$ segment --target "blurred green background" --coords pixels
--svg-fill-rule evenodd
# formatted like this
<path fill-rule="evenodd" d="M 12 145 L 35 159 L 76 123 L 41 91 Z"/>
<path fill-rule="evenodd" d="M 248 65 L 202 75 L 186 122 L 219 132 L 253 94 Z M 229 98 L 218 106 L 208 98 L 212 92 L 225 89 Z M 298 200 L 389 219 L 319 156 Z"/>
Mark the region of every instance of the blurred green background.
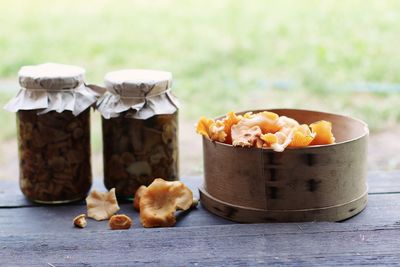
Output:
<path fill-rule="evenodd" d="M 290 107 L 316 109 L 352 115 L 367 121 L 373 131 L 389 129 L 400 121 L 400 55 L 398 48 L 400 37 L 400 1 L 358 0 L 291 1 L 287 0 L 273 1 L 260 0 L 244 1 L 239 0 L 165 1 L 124 1 L 98 0 L 78 1 L 15 0 L 11 1 L 0 1 L 0 104 L 4 105 L 9 98 L 15 94 L 18 69 L 23 65 L 43 63 L 48 61 L 79 65 L 86 68 L 88 83 L 101 83 L 103 76 L 107 71 L 124 68 L 145 68 L 169 70 L 174 74 L 174 92 L 183 102 L 181 119 L 192 122 L 202 115 L 211 117 L 232 110 L 237 111 L 254 108 Z M 15 131 L 14 115 L 3 111 L 0 114 L 1 125 L 0 140 L 13 139 Z"/>

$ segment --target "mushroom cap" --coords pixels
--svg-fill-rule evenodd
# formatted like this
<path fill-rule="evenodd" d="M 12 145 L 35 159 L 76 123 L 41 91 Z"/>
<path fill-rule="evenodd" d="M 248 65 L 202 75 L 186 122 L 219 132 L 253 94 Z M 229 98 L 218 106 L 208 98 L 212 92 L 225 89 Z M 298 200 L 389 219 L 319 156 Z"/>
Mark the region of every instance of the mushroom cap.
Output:
<path fill-rule="evenodd" d="M 169 182 L 159 178 L 157 178 L 143 192 L 140 198 L 140 219 L 143 226 L 146 227 L 173 226 L 176 222 L 175 214 L 176 210 L 188 210 L 191 206 L 193 202 L 193 194 L 191 190 L 181 182 L 177 181 Z"/>
<path fill-rule="evenodd" d="M 115 193 L 115 188 L 113 188 L 108 192 L 102 193 L 95 190 L 90 193 L 86 199 L 87 207 L 87 211 L 88 217 L 92 218 L 96 220 L 102 220 L 109 219 L 113 215 L 120 209 L 118 205 L 117 199 Z"/>
<path fill-rule="evenodd" d="M 115 230 L 129 229 L 131 227 L 132 223 L 132 219 L 128 216 L 124 214 L 120 214 L 116 215 L 113 215 L 109 220 L 109 225 L 110 229 Z"/>

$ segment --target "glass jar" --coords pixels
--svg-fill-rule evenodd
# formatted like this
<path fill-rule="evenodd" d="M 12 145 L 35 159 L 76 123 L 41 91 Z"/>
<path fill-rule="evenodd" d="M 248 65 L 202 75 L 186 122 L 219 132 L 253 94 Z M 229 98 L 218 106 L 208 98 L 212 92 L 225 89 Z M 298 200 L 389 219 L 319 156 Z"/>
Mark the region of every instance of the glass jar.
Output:
<path fill-rule="evenodd" d="M 108 73 L 105 78 L 107 92 L 98 103 L 98 109 L 102 114 L 104 173 L 104 183 L 107 189 L 116 188 L 117 197 L 131 199 L 140 185 L 148 185 L 156 178 L 162 178 L 169 181 L 178 180 L 178 110 L 177 101 L 170 91 L 173 76 L 168 72 L 144 70 L 124 70 Z"/>
<path fill-rule="evenodd" d="M 85 198 L 92 185 L 90 141 L 90 107 L 96 100 L 95 94 L 83 84 L 84 70 L 78 67 L 55 64 L 43 64 L 41 65 L 23 67 L 19 73 L 19 80 L 22 88 L 17 96 L 6 105 L 6 109 L 17 113 L 17 131 L 19 154 L 20 178 L 20 189 L 26 197 L 35 202 L 53 204 L 71 202 Z"/>

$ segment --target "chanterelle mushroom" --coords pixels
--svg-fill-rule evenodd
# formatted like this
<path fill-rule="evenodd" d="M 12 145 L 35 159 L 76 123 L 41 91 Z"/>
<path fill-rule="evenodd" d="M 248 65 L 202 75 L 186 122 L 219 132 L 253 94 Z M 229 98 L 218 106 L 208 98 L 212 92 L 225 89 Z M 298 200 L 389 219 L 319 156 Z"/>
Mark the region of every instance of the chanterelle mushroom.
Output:
<path fill-rule="evenodd" d="M 79 228 L 85 228 L 87 225 L 86 216 L 85 214 L 81 214 L 77 216 L 73 219 L 73 222 L 74 226 L 78 227 Z"/>
<path fill-rule="evenodd" d="M 231 127 L 232 144 L 235 146 L 248 147 L 254 146 L 253 145 L 258 139 L 262 134 L 261 128 L 258 126 L 254 126 L 251 128 L 245 125 L 240 125 L 238 124 Z"/>
<path fill-rule="evenodd" d="M 134 201 L 133 204 L 134 208 L 138 211 L 140 210 L 140 199 L 143 193 L 147 188 L 146 186 L 142 185 L 136 190 L 136 192 L 134 197 Z"/>
<path fill-rule="evenodd" d="M 140 199 L 140 218 L 141 222 L 144 227 L 152 227 L 173 226 L 176 222 L 175 214 L 176 210 L 187 210 L 192 206 L 193 200 L 193 192 L 181 182 L 177 181 L 169 182 L 157 177 L 142 193 Z"/>
<path fill-rule="evenodd" d="M 87 207 L 87 216 L 96 220 L 103 220 L 108 219 L 117 212 L 121 208 L 119 208 L 115 193 L 115 188 L 112 188 L 109 192 L 101 193 L 94 190 L 90 194 L 86 199 Z"/>

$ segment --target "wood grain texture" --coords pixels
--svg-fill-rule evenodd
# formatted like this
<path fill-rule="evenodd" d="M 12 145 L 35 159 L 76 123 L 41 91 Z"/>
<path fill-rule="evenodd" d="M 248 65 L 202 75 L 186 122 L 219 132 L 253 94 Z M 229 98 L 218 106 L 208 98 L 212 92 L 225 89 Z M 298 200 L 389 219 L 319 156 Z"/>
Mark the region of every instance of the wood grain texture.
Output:
<path fill-rule="evenodd" d="M 304 228 L 295 224 L 267 224 L 233 225 L 155 229 L 137 229 L 129 231 L 107 231 L 100 233 L 85 231 L 79 231 L 66 235 L 62 233 L 35 234 L 25 234 L 23 239 L 14 235 L 0 235 L 1 246 L 0 255 L 4 265 L 43 265 L 50 263 L 55 266 L 81 266 L 85 265 L 98 266 L 122 265 L 127 266 L 148 264 L 152 266 L 222 266 L 245 265 L 249 266 L 262 265 L 297 265 L 316 266 L 321 265 L 328 266 L 368 264 L 395 264 L 399 262 L 400 258 L 398 247 L 398 241 L 394 236 L 398 235 L 400 226 L 387 229 L 370 226 L 360 229 L 351 225 L 335 224 L 314 223 Z"/>
<path fill-rule="evenodd" d="M 32 233 L 45 234 L 49 232 L 62 232 L 66 234 L 88 231 L 93 232 L 101 232 L 108 231 L 108 221 L 102 221 L 100 222 L 88 219 L 88 227 L 82 230 L 73 227 L 72 220 L 78 214 L 85 213 L 87 207 L 79 205 L 68 205 L 64 206 L 49 206 L 0 209 L 0 235 L 22 235 Z M 367 209 L 357 215 L 337 225 L 347 224 L 351 224 L 363 226 L 368 225 L 384 227 L 394 225 L 400 225 L 400 194 L 380 194 L 376 195 L 371 195 Z M 214 215 L 208 212 L 201 206 L 187 213 L 178 214 L 176 227 L 186 227 L 222 225 L 234 224 L 234 223 Z M 121 204 L 121 210 L 117 213 L 126 214 L 133 219 L 134 229 L 142 227 L 139 221 L 139 215 L 130 204 Z"/>
<path fill-rule="evenodd" d="M 30 201 L 24 197 L 19 188 L 18 180 L 0 180 L 0 208 L 28 207 L 35 206 L 39 206 L 41 205 Z M 189 186 L 192 190 L 195 197 L 199 197 L 197 188 L 202 182 L 202 178 L 198 176 L 191 177 L 186 177 L 181 180 Z M 91 190 L 95 190 L 106 191 L 106 189 L 101 178 L 95 178 L 93 181 L 93 185 Z M 65 205 L 84 205 L 84 201 L 80 201 L 82 202 L 78 202 L 67 204 Z"/>
<path fill-rule="evenodd" d="M 369 192 L 371 194 L 377 194 L 396 193 L 400 193 L 400 171 L 396 170 L 398 171 L 376 171 L 368 172 L 368 176 Z"/>
<path fill-rule="evenodd" d="M 121 204 L 121 212 L 133 216 L 134 227 L 128 230 L 113 231 L 108 229 L 107 221 L 100 222 L 89 220 L 87 229 L 77 229 L 72 226 L 72 217 L 85 211 L 85 205 L 79 204 L 56 206 L 40 206 L 27 202 L 20 194 L 15 182 L 9 184 L 0 182 L 0 204 L 4 206 L 0 210 L 0 266 L 144 266 L 221 266 L 342 266 L 365 265 L 397 265 L 400 261 L 400 192 L 400 172 L 385 173 L 376 172 L 369 174 L 370 182 L 369 202 L 367 208 L 358 215 L 340 223 L 315 222 L 305 223 L 245 224 L 237 224 L 210 214 L 200 206 L 191 212 L 179 215 L 177 227 L 169 228 L 143 229 L 140 225 L 137 212 L 128 204 Z M 201 183 L 201 178 L 195 177 L 188 182 L 193 189 Z M 9 204 L 20 196 L 19 202 L 14 202 L 14 209 Z M 102 188 L 99 180 L 94 186 Z M 17 206 L 22 203 L 29 203 L 25 207 Z"/>
<path fill-rule="evenodd" d="M 368 195 L 366 191 L 361 197 L 344 204 L 329 207 L 321 208 L 293 210 L 271 210 L 257 209 L 234 205 L 230 203 L 224 202 L 209 195 L 204 189 L 200 188 L 200 200 L 204 208 L 217 215 L 237 222 L 246 223 L 280 222 L 297 222 L 320 221 L 341 221 L 351 217 L 361 212 L 366 207 Z"/>
<path fill-rule="evenodd" d="M 13 234 L 17 235 L 31 233 L 48 233 L 50 229 L 52 232 L 75 233 L 82 230 L 73 227 L 72 221 L 75 216 L 86 212 L 86 206 L 80 205 L 70 205 L 66 206 L 53 206 L 31 207 L 3 209 L 0 210 L 0 234 Z M 234 224 L 232 222 L 211 214 L 200 206 L 190 211 L 191 212 L 178 213 L 176 227 L 202 226 L 209 225 L 215 225 Z M 139 219 L 139 213 L 134 210 L 131 204 L 122 204 L 117 214 L 125 214 L 132 218 L 133 222 L 133 228 L 142 228 Z M 91 219 L 87 219 L 88 225 L 83 231 L 108 231 L 108 221 L 96 221 Z"/>
<path fill-rule="evenodd" d="M 391 171 L 387 172 L 379 171 L 368 172 L 369 194 L 394 193 L 400 193 L 400 171 Z M 18 207 L 37 206 L 37 204 L 28 201 L 22 194 L 19 188 L 18 180 L 4 180 L 0 181 L 0 208 L 5 207 Z M 198 196 L 197 188 L 202 184 L 203 178 L 199 176 L 193 176 L 185 178 L 181 180 L 189 185 L 188 186 L 192 189 L 194 194 Z M 102 180 L 99 178 L 94 179 L 93 189 L 105 190 Z M 76 203 L 72 205 L 78 204 Z"/>

